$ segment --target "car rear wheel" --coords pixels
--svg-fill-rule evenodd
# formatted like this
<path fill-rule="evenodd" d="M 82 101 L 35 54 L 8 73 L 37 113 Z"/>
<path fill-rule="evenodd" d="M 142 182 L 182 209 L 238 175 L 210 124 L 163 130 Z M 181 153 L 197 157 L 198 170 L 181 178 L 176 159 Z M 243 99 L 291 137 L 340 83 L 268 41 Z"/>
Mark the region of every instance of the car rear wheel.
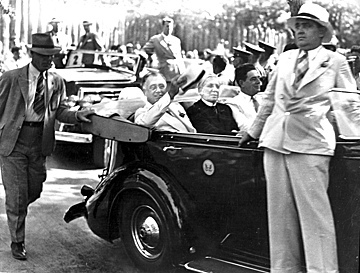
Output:
<path fill-rule="evenodd" d="M 170 228 L 166 221 L 164 212 L 161 207 L 150 198 L 144 194 L 139 194 L 125 199 L 123 203 L 120 215 L 120 232 L 121 232 L 124 245 L 129 256 L 138 267 L 150 271 L 154 271 L 168 267 L 171 263 L 171 257 L 170 242 L 171 238 L 170 233 Z"/>

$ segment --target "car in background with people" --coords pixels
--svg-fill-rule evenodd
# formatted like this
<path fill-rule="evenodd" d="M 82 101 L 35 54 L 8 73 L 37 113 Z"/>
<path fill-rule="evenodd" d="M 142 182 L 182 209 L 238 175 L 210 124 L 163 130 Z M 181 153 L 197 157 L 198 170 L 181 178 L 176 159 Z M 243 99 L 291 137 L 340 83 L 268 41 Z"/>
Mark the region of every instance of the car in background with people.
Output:
<path fill-rule="evenodd" d="M 245 273 L 270 271 L 267 213 L 266 185 L 263 167 L 263 149 L 257 147 L 257 141 L 251 141 L 243 147 L 239 147 L 240 138 L 236 136 L 193 133 L 178 133 L 154 130 L 135 124 L 122 117 L 111 118 L 94 115 L 91 123 L 86 125 L 87 132 L 101 132 L 102 137 L 111 139 L 117 143 L 116 151 L 113 155 L 114 163 L 110 169 L 105 169 L 100 182 L 95 189 L 84 185 L 81 190 L 84 200 L 68 209 L 63 218 L 67 223 L 79 217 L 84 217 L 93 233 L 110 242 L 120 237 L 129 256 L 138 267 L 148 271 L 158 272 L 162 268 L 174 266 L 193 272 L 232 272 Z M 360 107 L 355 103 L 358 93 L 335 89 L 330 92 L 338 134 L 336 154 L 331 161 L 329 194 L 335 221 L 340 271 L 348 273 L 359 272 L 360 196 Z M 346 103 L 341 104 L 340 95 L 348 96 Z"/>
<path fill-rule="evenodd" d="M 140 87 L 139 75 L 146 62 L 143 56 L 136 54 L 125 54 L 111 51 L 107 52 L 86 50 L 72 50 L 68 52 L 65 68 L 57 69 L 56 72 L 65 79 L 67 94 L 67 103 L 69 107 L 78 109 L 91 106 L 100 102 L 110 100 L 116 100 L 123 89 L 129 87 Z M 74 125 L 72 124 L 58 123 L 55 136 L 57 141 L 92 145 L 92 151 L 94 164 L 98 167 L 105 167 L 109 159 L 109 150 L 110 142 L 103 138 L 84 132 L 81 124 Z M 92 55 L 93 63 L 84 64 L 82 60 L 84 56 L 87 58 Z"/>

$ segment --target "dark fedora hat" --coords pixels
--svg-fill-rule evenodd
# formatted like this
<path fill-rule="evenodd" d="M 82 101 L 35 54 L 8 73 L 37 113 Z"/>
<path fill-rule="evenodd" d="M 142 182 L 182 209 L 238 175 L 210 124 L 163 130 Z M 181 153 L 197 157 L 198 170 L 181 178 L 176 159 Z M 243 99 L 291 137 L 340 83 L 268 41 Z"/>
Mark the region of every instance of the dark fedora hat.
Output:
<path fill-rule="evenodd" d="M 52 37 L 47 33 L 34 33 L 36 34 L 32 34 L 32 44 L 30 50 L 39 54 L 44 55 L 53 55 L 58 53 L 61 51 L 61 47 L 57 46 L 55 46 Z"/>

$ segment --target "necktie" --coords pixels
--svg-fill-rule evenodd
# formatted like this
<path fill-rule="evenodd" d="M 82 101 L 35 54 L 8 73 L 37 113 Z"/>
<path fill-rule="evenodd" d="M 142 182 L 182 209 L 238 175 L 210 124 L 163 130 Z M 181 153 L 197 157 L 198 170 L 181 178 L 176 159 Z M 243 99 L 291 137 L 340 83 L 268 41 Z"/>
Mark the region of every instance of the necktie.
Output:
<path fill-rule="evenodd" d="M 253 97 L 251 97 L 251 99 L 252 101 L 256 112 L 258 112 L 259 102 Z"/>
<path fill-rule="evenodd" d="M 44 94 L 45 88 L 43 72 L 42 74 L 41 72 L 38 78 L 36 89 L 34 103 L 33 108 L 35 112 L 39 115 L 41 115 L 43 114 L 45 109 L 44 102 Z"/>
<path fill-rule="evenodd" d="M 295 73 L 295 77 L 294 86 L 297 87 L 298 87 L 300 82 L 306 73 L 309 67 L 308 56 L 307 52 L 305 50 L 304 53 L 299 59 L 298 57 Z"/>

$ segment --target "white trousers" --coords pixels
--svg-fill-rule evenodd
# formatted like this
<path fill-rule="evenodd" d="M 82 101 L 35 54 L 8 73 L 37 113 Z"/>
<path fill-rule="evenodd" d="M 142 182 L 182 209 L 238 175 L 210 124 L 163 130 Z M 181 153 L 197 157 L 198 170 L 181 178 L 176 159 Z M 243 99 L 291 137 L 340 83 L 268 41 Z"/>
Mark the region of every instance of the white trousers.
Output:
<path fill-rule="evenodd" d="M 267 183 L 268 211 L 270 246 L 271 273 L 296 273 L 300 272 L 315 273 L 334 273 L 338 271 L 337 253 L 335 231 L 333 217 L 327 192 L 329 181 L 329 168 L 330 156 L 315 155 L 294 153 L 288 154 L 282 154 L 269 149 L 265 149 L 264 160 L 264 166 Z"/>

